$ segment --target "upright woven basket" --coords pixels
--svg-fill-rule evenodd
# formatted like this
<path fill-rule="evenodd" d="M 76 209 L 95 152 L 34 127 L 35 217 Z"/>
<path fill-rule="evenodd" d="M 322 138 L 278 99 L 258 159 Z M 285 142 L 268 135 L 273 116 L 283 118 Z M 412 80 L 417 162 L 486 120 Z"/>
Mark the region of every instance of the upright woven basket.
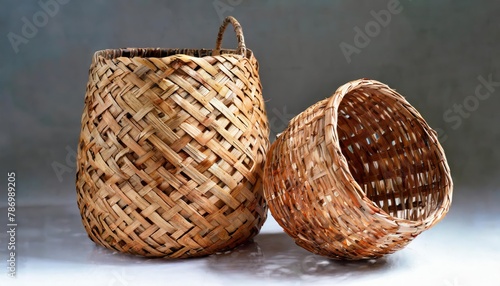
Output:
<path fill-rule="evenodd" d="M 452 181 L 446 159 L 435 132 L 428 125 L 417 111 L 399 94 L 382 83 L 372 80 L 361 79 L 347 83 L 339 88 L 332 97 L 319 102 L 292 119 L 287 129 L 276 139 L 268 153 L 265 170 L 264 191 L 271 213 L 288 234 L 293 237 L 298 245 L 315 253 L 337 259 L 363 259 L 376 258 L 403 248 L 411 240 L 443 218 L 451 205 Z"/>
<path fill-rule="evenodd" d="M 92 62 L 85 100 L 77 163 L 77 185 L 78 203 L 85 228 L 93 241 L 110 249 L 146 256 L 176 258 L 203 256 L 235 247 L 256 235 L 265 221 L 267 208 L 262 194 L 262 177 L 265 155 L 269 145 L 268 139 L 269 129 L 262 96 L 257 62 L 252 52 L 245 47 L 241 26 L 234 18 L 228 17 L 220 28 L 215 50 L 139 48 L 96 51 Z M 229 22 L 233 24 L 239 42 L 237 50 L 221 50 L 222 36 Z"/>

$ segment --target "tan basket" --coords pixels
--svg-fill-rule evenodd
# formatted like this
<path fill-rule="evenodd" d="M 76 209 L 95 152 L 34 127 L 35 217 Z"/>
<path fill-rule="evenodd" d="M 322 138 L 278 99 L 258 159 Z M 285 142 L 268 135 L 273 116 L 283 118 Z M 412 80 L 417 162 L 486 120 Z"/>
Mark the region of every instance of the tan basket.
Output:
<path fill-rule="evenodd" d="M 94 55 L 86 93 L 78 155 L 77 187 L 78 203 L 85 228 L 93 241 L 108 248 L 143 256 L 176 258 L 202 256 L 235 247 L 256 235 L 265 221 L 267 209 L 262 191 L 262 177 L 265 155 L 269 145 L 269 129 L 262 96 L 257 62 L 252 52 L 245 47 L 241 26 L 234 18 L 228 17 L 220 28 L 215 50 L 168 49 L 136 48 L 97 51 Z M 233 23 L 239 44 L 237 50 L 220 50 L 222 38 L 228 23 Z"/>
<path fill-rule="evenodd" d="M 273 143 L 267 157 L 264 180 L 264 192 L 272 214 L 289 235 L 293 237 L 298 245 L 314 253 L 338 259 L 363 259 L 376 258 L 402 248 L 419 234 L 439 221 L 447 212 L 451 204 L 452 181 L 444 152 L 437 139 L 436 132 L 431 129 L 417 111 L 399 94 L 382 83 L 372 80 L 362 79 L 347 83 L 339 88 L 332 97 L 319 102 L 292 119 L 288 127 Z"/>

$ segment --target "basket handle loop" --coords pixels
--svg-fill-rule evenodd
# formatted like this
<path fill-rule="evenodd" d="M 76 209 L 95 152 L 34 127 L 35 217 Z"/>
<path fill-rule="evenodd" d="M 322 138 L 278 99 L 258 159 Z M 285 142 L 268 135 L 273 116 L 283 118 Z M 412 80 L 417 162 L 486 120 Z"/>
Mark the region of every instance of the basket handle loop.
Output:
<path fill-rule="evenodd" d="M 217 37 L 216 46 L 214 51 L 214 55 L 216 55 L 220 54 L 221 46 L 223 38 L 224 33 L 229 23 L 233 25 L 236 35 L 238 43 L 237 53 L 243 56 L 246 56 L 246 47 L 244 39 L 243 32 L 242 28 L 240 24 L 234 17 L 230 16 L 229 16 L 227 17 L 226 17 L 219 29 L 218 35 Z"/>

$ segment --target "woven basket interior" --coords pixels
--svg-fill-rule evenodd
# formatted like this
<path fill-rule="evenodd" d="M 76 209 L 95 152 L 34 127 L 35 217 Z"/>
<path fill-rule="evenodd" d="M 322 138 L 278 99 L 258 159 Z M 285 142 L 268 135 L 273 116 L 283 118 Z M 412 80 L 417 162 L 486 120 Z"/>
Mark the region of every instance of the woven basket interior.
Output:
<path fill-rule="evenodd" d="M 442 159 L 438 148 L 428 135 L 425 128 L 430 129 L 417 114 L 411 112 L 406 105 L 401 102 L 401 98 L 381 93 L 382 91 L 359 88 L 345 95 L 338 108 L 338 124 L 337 129 L 340 147 L 347 161 L 352 175 L 368 197 L 380 208 L 390 215 L 397 218 L 415 221 L 424 220 L 434 211 L 441 206 L 445 195 L 445 189 L 446 180 L 444 167 L 440 163 Z"/>

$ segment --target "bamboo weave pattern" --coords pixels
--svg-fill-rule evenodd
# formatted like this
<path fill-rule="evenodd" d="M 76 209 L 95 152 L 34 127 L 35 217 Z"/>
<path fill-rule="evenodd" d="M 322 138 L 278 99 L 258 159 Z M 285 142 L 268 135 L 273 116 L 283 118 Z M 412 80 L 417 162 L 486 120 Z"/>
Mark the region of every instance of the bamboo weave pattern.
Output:
<path fill-rule="evenodd" d="M 264 179 L 264 192 L 273 216 L 298 245 L 315 253 L 337 259 L 362 259 L 377 258 L 402 248 L 423 231 L 429 228 L 445 216 L 450 206 L 452 194 L 452 180 L 444 152 L 438 141 L 436 132 L 430 128 L 418 112 L 399 94 L 382 83 L 372 80 L 362 79 L 347 83 L 339 88 L 333 96 L 317 103 L 291 120 L 287 129 L 276 139 L 267 155 Z"/>
<path fill-rule="evenodd" d="M 235 247 L 256 235 L 265 221 L 267 208 L 262 191 L 262 176 L 269 132 L 258 70 L 258 64 L 252 52 L 245 47 L 241 26 L 234 18 L 228 17 L 221 27 L 215 50 L 131 48 L 95 52 L 89 74 L 78 154 L 77 185 L 78 203 L 84 225 L 92 241 L 111 249 L 144 256 L 176 258 L 203 256 Z M 233 23 L 239 41 L 237 50 L 220 50 L 223 32 L 229 23 Z"/>

